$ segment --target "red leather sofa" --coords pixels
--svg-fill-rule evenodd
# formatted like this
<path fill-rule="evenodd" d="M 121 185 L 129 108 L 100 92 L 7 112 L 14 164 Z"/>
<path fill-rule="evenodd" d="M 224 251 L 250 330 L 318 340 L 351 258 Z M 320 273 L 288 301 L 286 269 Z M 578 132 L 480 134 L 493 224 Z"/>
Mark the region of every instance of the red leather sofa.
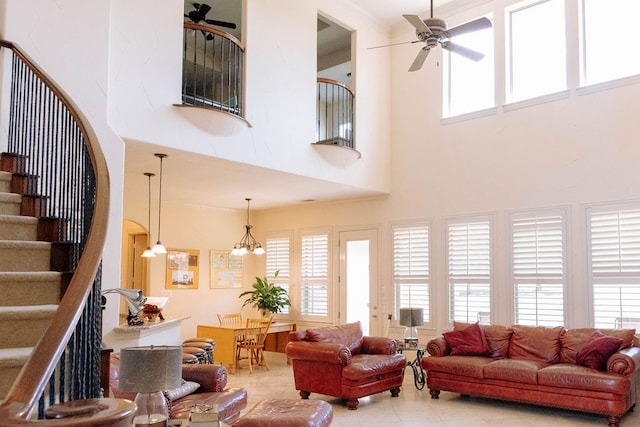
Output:
<path fill-rule="evenodd" d="M 208 364 L 182 364 L 183 385 L 176 389 L 164 391 L 164 393 L 169 405 L 170 419 L 188 420 L 192 407 L 198 403 L 205 403 L 217 405 L 220 420 L 230 424 L 239 418 L 240 413 L 247 405 L 247 391 L 243 388 L 231 388 L 225 389 L 227 382 L 227 370 L 223 366 Z M 119 391 L 119 379 L 120 355 L 116 353 L 111 355 L 110 362 L 110 376 L 109 380 L 111 392 L 114 397 L 135 400 L 135 393 Z"/>
<path fill-rule="evenodd" d="M 427 372 L 427 384 L 432 398 L 437 399 L 442 391 L 531 403 L 605 415 L 610 427 L 618 427 L 622 416 L 634 407 L 640 388 L 640 352 L 634 330 L 598 330 L 591 328 L 567 330 L 562 327 L 496 326 L 484 326 L 455 323 L 453 332 L 448 332 L 430 341 L 427 346 L 430 357 L 423 358 L 422 365 Z"/>
<path fill-rule="evenodd" d="M 406 356 L 397 353 L 395 340 L 389 338 L 364 336 L 360 322 L 349 324 L 290 332 L 290 340 L 285 349 L 288 358 L 292 360 L 295 386 L 303 399 L 307 399 L 312 392 L 341 398 L 345 400 L 349 409 L 357 409 L 358 398 L 390 390 L 392 397 L 397 397 L 401 388 L 406 362 Z"/>

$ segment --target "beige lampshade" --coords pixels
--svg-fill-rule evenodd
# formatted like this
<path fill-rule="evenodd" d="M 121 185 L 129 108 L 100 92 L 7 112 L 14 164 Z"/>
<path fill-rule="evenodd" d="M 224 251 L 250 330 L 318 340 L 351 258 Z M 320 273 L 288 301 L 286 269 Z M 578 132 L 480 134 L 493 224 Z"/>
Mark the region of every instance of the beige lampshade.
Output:
<path fill-rule="evenodd" d="M 411 327 L 424 325 L 423 316 L 423 308 L 400 308 L 400 325 Z"/>
<path fill-rule="evenodd" d="M 119 387 L 122 391 L 144 393 L 150 393 L 180 387 L 182 380 L 182 346 L 146 346 L 123 348 L 120 352 L 120 368 Z"/>

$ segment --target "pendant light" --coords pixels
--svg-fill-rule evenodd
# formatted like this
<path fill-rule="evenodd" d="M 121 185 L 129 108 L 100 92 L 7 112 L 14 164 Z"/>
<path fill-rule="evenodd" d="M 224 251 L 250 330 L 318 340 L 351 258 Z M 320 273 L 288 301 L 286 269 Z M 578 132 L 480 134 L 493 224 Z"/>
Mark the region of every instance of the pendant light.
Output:
<path fill-rule="evenodd" d="M 235 244 L 233 250 L 231 251 L 231 255 L 240 256 L 244 255 L 249 252 L 259 255 L 264 254 L 265 252 L 260 243 L 256 241 L 256 240 L 251 233 L 252 226 L 249 221 L 249 207 L 251 199 L 246 197 L 247 205 L 247 222 L 245 226 L 245 234 L 239 242 Z"/>
<path fill-rule="evenodd" d="M 161 242 L 160 236 L 161 226 L 161 217 L 162 195 L 162 189 L 163 167 L 163 159 L 169 156 L 167 154 L 159 153 L 155 153 L 155 156 L 160 159 L 159 187 L 158 213 L 158 239 L 152 250 L 157 254 L 166 254 L 167 250 Z"/>
<path fill-rule="evenodd" d="M 150 238 L 151 234 L 150 231 L 151 225 L 150 221 L 151 213 L 151 177 L 155 175 L 155 174 L 147 172 L 143 174 L 148 177 L 148 221 L 149 237 L 148 242 L 150 242 Z M 155 257 L 155 252 L 151 248 L 149 243 L 146 249 L 141 256 L 145 258 Z"/>

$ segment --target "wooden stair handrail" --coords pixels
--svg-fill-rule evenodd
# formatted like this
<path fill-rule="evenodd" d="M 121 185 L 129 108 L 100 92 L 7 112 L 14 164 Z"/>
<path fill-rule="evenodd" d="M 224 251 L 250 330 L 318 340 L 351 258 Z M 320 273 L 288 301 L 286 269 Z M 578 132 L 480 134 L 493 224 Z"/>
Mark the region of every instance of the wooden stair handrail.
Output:
<path fill-rule="evenodd" d="M 59 421 L 49 420 L 26 421 L 26 419 L 34 410 L 68 342 L 80 317 L 96 276 L 101 260 L 104 242 L 106 237 L 109 207 L 110 188 L 107 164 L 96 135 L 86 118 L 71 98 L 14 43 L 0 40 L 0 46 L 12 50 L 58 97 L 76 121 L 85 139 L 94 170 L 96 183 L 94 211 L 85 247 L 68 287 L 50 324 L 17 377 L 0 407 L 0 426 L 5 420 L 17 424 L 27 423 L 45 426 L 56 426 L 63 425 Z M 104 423 L 105 419 L 99 421 Z"/>
<path fill-rule="evenodd" d="M 331 79 L 330 78 L 318 77 L 317 79 L 317 83 L 322 83 L 339 86 L 344 88 L 345 89 L 353 96 L 355 96 L 354 90 L 344 83 L 337 80 Z"/>
<path fill-rule="evenodd" d="M 244 52 L 245 48 L 241 41 L 231 34 L 221 30 L 217 28 L 212 27 L 208 25 L 201 24 L 188 21 L 184 21 L 184 28 L 211 33 L 218 35 L 224 38 L 228 39 L 234 43 Z"/>

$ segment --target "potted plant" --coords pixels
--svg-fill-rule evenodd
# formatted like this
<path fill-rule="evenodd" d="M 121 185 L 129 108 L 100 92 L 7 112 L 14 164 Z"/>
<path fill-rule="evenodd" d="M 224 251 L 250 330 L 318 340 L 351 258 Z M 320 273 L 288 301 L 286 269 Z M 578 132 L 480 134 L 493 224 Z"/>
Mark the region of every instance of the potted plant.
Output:
<path fill-rule="evenodd" d="M 272 281 L 270 284 L 267 278 L 256 277 L 256 281 L 252 286 L 254 290 L 242 292 L 238 298 L 249 296 L 243 303 L 243 308 L 247 305 L 251 305 L 260 311 L 264 317 L 271 313 L 278 313 L 285 307 L 292 305 L 287 292 L 283 287 L 275 285 Z M 274 279 L 279 275 L 279 269 L 274 273 Z"/>

